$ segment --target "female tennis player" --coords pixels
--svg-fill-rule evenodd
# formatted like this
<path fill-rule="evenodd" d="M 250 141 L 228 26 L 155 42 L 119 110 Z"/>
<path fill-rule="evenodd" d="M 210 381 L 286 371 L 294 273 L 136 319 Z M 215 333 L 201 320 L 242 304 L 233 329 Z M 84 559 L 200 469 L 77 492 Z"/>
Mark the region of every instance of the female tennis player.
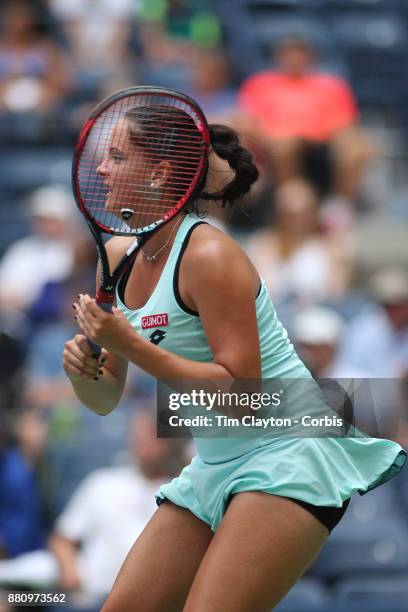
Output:
<path fill-rule="evenodd" d="M 159 507 L 130 552 L 103 607 L 103 612 L 172 612 L 260 612 L 272 609 L 285 595 L 310 564 L 345 511 L 351 496 L 382 484 L 401 469 L 407 455 L 397 443 L 381 439 L 296 438 L 264 439 L 250 438 L 197 438 L 197 455 L 177 478 L 161 487 L 156 496 Z M 96 413 L 106 415 L 116 407 L 124 389 L 128 361 L 159 379 L 209 379 L 310 378 L 277 318 L 265 285 L 241 248 L 223 232 L 200 220 L 195 213 L 204 200 L 215 199 L 223 206 L 232 205 L 249 191 L 258 174 L 249 152 L 242 147 L 236 134 L 226 126 L 209 126 L 211 148 L 208 157 L 210 170 L 199 194 L 148 239 L 120 281 L 116 291 L 116 305 L 112 313 L 104 312 L 90 295 L 81 295 L 74 306 L 81 333 L 64 345 L 64 368 L 80 401 Z M 127 116 L 117 122 L 97 171 L 107 191 L 106 207 L 130 223 L 139 206 L 148 212 L 163 201 L 166 192 L 183 173 L 183 158 L 164 159 L 155 149 L 156 139 L 142 140 L 145 124 Z M 114 268 L 134 239 L 121 236 L 112 238 L 107 246 L 110 263 Z M 126 192 L 126 208 L 120 197 L 119 185 L 131 170 L 138 173 L 142 196 Z M 224 186 L 216 187 L 211 169 L 223 161 L 230 167 Z M 170 122 L 157 138 L 174 143 L 183 137 Z M 104 348 L 99 358 L 93 353 L 87 339 Z"/>

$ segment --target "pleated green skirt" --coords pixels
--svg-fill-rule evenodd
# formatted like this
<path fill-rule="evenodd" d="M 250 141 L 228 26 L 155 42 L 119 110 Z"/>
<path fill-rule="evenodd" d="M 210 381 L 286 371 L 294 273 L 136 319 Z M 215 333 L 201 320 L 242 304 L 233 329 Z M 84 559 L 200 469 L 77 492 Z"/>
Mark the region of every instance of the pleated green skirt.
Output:
<path fill-rule="evenodd" d="M 262 491 L 266 493 L 298 499 L 319 506 L 340 507 L 344 501 L 357 492 L 362 494 L 384 483 L 401 471 L 408 455 L 399 444 L 386 439 L 369 438 L 288 438 L 274 440 L 270 444 L 253 450 L 233 459 L 216 463 L 206 463 L 198 454 L 179 476 L 161 487 L 156 495 L 157 502 L 167 499 L 180 506 L 188 509 L 199 518 L 210 525 L 213 532 L 218 528 L 233 494 L 246 491 Z"/>

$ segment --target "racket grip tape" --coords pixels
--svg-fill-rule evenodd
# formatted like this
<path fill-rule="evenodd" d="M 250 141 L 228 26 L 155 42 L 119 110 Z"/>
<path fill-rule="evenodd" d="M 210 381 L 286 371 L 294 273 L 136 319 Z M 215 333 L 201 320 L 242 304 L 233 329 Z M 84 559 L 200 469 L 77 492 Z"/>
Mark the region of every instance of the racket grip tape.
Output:
<path fill-rule="evenodd" d="M 114 294 L 107 293 L 100 290 L 97 292 L 96 299 L 96 304 L 106 312 L 110 313 L 112 310 L 114 299 Z M 101 347 L 88 338 L 88 342 L 90 347 L 91 348 L 96 359 L 98 359 L 101 353 Z"/>

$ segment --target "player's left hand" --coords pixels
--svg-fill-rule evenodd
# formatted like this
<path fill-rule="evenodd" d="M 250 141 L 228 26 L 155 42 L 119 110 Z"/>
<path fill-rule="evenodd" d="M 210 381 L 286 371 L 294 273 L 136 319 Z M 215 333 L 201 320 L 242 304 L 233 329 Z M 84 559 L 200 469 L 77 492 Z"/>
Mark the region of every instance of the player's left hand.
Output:
<path fill-rule="evenodd" d="M 113 307 L 112 312 L 106 312 L 97 305 L 95 300 L 86 294 L 84 295 L 80 294 L 78 302 L 73 304 L 75 311 L 78 324 L 83 333 L 93 342 L 111 352 L 124 356 L 129 347 L 132 340 L 137 334 L 120 309 Z"/>

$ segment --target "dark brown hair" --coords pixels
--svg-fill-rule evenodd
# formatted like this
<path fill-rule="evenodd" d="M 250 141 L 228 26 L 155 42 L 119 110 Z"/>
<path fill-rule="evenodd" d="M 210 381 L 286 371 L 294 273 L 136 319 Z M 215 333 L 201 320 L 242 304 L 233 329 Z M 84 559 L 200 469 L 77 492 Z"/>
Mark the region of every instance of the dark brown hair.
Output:
<path fill-rule="evenodd" d="M 188 165 L 198 165 L 202 154 L 203 142 L 201 134 L 191 117 L 182 110 L 163 106 L 153 108 L 147 107 L 134 107 L 125 114 L 126 118 L 137 123 L 138 130 L 130 131 L 131 141 L 153 155 L 156 159 L 161 158 L 181 167 L 186 163 L 186 155 L 188 155 Z M 259 175 L 258 169 L 253 162 L 251 153 L 241 145 L 236 131 L 227 126 L 218 124 L 209 124 L 211 145 L 216 155 L 227 161 L 230 167 L 235 173 L 234 178 L 220 190 L 214 193 L 202 191 L 195 200 L 188 203 L 184 208 L 185 212 L 199 212 L 199 200 L 219 201 L 224 208 L 233 207 L 234 203 L 248 193 L 252 185 L 257 179 Z M 174 151 L 179 151 L 181 155 L 179 160 Z"/>
<path fill-rule="evenodd" d="M 212 147 L 217 156 L 227 161 L 231 169 L 235 171 L 235 177 L 219 191 L 215 193 L 211 193 L 203 192 L 200 199 L 221 201 L 223 208 L 232 207 L 236 201 L 240 199 L 249 192 L 252 185 L 258 179 L 259 175 L 258 169 L 253 162 L 251 153 L 245 148 L 241 146 L 238 135 L 235 130 L 227 126 L 218 124 L 210 124 L 209 127 Z"/>

